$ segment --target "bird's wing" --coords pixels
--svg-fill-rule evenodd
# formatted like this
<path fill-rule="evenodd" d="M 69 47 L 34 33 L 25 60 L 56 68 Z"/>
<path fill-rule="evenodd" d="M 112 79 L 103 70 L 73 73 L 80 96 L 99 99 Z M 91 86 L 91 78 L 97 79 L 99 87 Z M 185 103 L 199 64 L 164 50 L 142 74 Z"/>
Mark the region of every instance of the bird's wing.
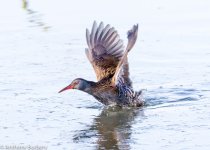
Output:
<path fill-rule="evenodd" d="M 117 66 L 116 71 L 113 77 L 112 78 L 112 85 L 117 85 L 117 83 L 121 82 L 121 83 L 131 86 L 131 82 L 129 78 L 129 67 L 127 57 L 129 51 L 131 50 L 135 43 L 137 38 L 138 30 L 138 24 L 136 25 L 134 25 L 132 29 L 128 31 L 127 36 L 128 39 L 128 43 L 125 51 L 122 57 Z"/>
<path fill-rule="evenodd" d="M 102 79 L 107 77 L 111 77 L 115 74 L 116 68 L 121 59 L 123 55 L 124 45 L 123 47 L 123 42 L 120 38 L 117 32 L 114 28 L 109 25 L 104 26 L 103 22 L 101 22 L 98 27 L 97 25 L 98 24 L 94 21 L 92 29 L 91 34 L 87 28 L 86 31 L 86 38 L 88 47 L 85 52 L 87 56 L 95 71 L 97 78 L 98 81 Z"/>

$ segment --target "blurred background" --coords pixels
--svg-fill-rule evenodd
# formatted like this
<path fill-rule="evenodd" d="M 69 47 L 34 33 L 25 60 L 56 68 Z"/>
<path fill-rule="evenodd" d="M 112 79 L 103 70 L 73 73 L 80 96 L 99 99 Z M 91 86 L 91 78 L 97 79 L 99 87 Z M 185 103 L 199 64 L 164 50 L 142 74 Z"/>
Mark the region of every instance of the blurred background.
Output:
<path fill-rule="evenodd" d="M 36 145 L 45 146 L 49 149 L 93 149 L 200 149 L 209 149 L 210 127 L 210 88 L 210 4 L 209 0 L 178 0 L 174 1 L 160 0 L 136 0 L 128 1 L 112 0 L 101 1 L 93 0 L 85 1 L 79 0 L 75 1 L 71 0 L 9 0 L 1 2 L 0 9 L 0 138 L 0 145 Z M 85 55 L 84 49 L 87 47 L 85 37 L 85 28 L 91 28 L 94 20 L 98 22 L 102 21 L 115 27 L 126 45 L 126 33 L 134 24 L 139 23 L 139 35 L 135 46 L 129 55 L 131 78 L 136 90 L 143 89 L 146 106 L 140 109 L 121 109 L 104 107 L 91 96 L 79 91 L 71 91 L 61 94 L 57 93 L 60 89 L 67 85 L 75 78 L 79 77 L 89 80 L 96 81 L 94 72 Z"/>

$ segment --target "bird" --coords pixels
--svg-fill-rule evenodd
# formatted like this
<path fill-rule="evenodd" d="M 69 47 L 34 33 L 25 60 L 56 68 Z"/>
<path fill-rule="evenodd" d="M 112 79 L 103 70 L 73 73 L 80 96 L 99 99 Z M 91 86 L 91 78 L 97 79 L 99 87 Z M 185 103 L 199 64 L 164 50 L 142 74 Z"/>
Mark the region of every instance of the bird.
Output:
<path fill-rule="evenodd" d="M 139 107 L 143 106 L 144 102 L 142 96 L 142 91 L 134 91 L 131 80 L 129 76 L 129 71 L 128 54 L 135 44 L 137 39 L 138 31 L 138 24 L 133 25 L 133 26 L 127 33 L 127 40 L 128 38 L 127 46 L 125 47 L 122 40 L 119 35 L 116 29 L 109 24 L 105 26 L 103 22 L 100 22 L 98 26 L 96 21 L 94 21 L 91 31 L 86 28 L 86 36 L 87 48 L 85 48 L 85 53 L 95 72 L 97 80 L 97 82 L 91 81 L 86 80 L 82 78 L 76 78 L 70 84 L 58 92 L 60 93 L 67 90 L 74 89 L 82 91 L 87 93 L 91 95 L 100 102 L 105 105 L 112 105 L 123 107 Z"/>

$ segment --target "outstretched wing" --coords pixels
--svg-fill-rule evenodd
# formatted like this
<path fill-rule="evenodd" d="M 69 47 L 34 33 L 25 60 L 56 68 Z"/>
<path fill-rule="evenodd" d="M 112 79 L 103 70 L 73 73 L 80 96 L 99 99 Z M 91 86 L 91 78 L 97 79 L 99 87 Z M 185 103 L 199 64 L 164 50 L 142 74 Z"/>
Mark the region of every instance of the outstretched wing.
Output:
<path fill-rule="evenodd" d="M 117 66 L 116 71 L 113 77 L 112 78 L 112 85 L 116 85 L 120 82 L 121 84 L 125 84 L 129 86 L 131 86 L 132 83 L 131 82 L 129 78 L 129 67 L 127 57 L 129 51 L 131 50 L 135 43 L 137 38 L 138 30 L 138 24 L 136 25 L 134 25 L 132 29 L 128 31 L 127 35 L 128 41 L 128 43 L 125 51 L 120 61 Z"/>
<path fill-rule="evenodd" d="M 92 29 L 91 34 L 87 28 L 86 31 L 86 38 L 88 47 L 86 50 L 86 54 L 94 69 L 96 74 L 97 78 L 98 81 L 104 78 L 108 77 L 112 77 L 115 73 L 117 67 L 119 63 L 123 56 L 123 52 L 124 48 L 123 43 L 115 29 L 109 25 L 104 26 L 103 22 L 101 22 L 99 26 L 96 25 L 98 24 L 94 21 Z"/>

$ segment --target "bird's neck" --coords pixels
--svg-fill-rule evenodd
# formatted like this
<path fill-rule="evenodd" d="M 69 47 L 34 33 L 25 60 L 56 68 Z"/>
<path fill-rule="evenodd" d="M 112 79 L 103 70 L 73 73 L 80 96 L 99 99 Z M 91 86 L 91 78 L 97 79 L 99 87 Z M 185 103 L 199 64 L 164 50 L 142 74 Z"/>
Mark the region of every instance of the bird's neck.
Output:
<path fill-rule="evenodd" d="M 83 89 L 78 89 L 92 95 L 92 89 L 95 87 L 96 83 L 92 81 L 84 81 L 86 82 Z"/>

